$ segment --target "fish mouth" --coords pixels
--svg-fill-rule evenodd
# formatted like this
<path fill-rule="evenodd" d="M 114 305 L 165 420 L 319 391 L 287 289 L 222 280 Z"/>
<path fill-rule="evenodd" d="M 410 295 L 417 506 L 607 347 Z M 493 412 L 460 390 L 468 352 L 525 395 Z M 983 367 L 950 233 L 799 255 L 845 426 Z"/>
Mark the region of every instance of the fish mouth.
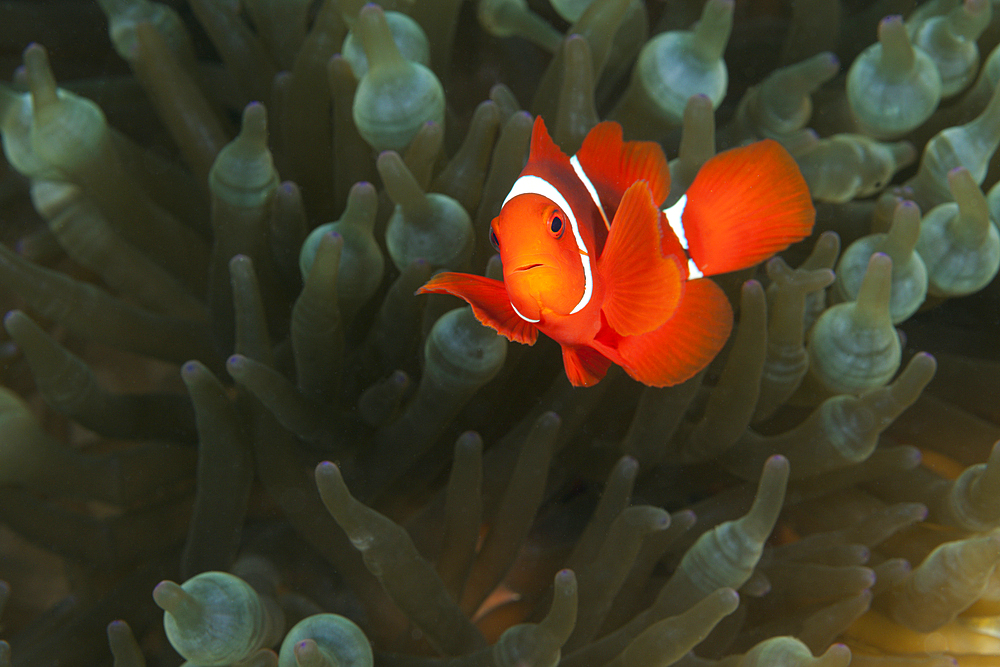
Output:
<path fill-rule="evenodd" d="M 540 263 L 534 263 L 519 267 L 514 270 L 515 273 L 518 272 L 528 271 L 534 268 L 544 266 Z"/>

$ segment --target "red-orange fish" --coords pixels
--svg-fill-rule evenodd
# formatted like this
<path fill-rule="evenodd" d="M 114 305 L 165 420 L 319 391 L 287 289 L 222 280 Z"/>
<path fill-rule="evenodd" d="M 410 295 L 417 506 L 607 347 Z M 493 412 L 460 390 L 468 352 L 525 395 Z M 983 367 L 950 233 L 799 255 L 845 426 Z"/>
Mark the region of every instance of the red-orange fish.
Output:
<path fill-rule="evenodd" d="M 653 142 L 623 142 L 621 126 L 612 122 L 600 123 L 589 132 L 579 152 L 570 159 L 553 143 L 541 118 L 535 119 L 528 162 L 491 225 L 491 238 L 502 259 L 504 281 L 457 273 L 440 273 L 418 291 L 448 293 L 468 301 L 478 319 L 511 340 L 533 345 L 540 330 L 561 344 L 566 375 L 574 386 L 593 386 L 615 362 L 636 380 L 655 387 L 681 383 L 705 367 L 721 349 L 732 329 L 732 309 L 719 287 L 706 277 L 754 265 L 810 234 L 815 215 L 809 192 L 795 162 L 777 142 L 767 140 L 721 153 L 706 162 L 683 197 L 669 209 L 659 210 L 670 190 L 669 170 L 661 147 Z"/>

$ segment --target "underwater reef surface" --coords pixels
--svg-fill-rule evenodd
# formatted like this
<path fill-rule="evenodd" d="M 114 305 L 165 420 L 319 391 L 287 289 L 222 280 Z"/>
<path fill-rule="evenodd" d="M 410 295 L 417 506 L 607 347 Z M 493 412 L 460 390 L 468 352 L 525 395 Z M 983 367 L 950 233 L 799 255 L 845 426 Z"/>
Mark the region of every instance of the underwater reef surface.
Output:
<path fill-rule="evenodd" d="M 1000 14 L 989 0 L 878 1 L 770 0 L 520 2 L 516 0 L 400 0 L 377 7 L 350 0 L 102 0 L 0 1 L 0 56 L 11 81 L 0 88 L 0 296 L 6 313 L 0 351 L 0 665 L 373 665 L 392 667 L 898 666 L 995 665 L 1000 659 L 1000 327 L 997 146 L 1000 142 Z M 571 155 L 598 120 L 617 120 L 628 138 L 659 141 L 671 162 L 671 205 L 716 152 L 766 137 L 780 141 L 798 162 L 818 209 L 813 235 L 761 266 L 717 279 L 738 313 L 732 339 L 707 369 L 677 387 L 645 388 L 615 368 L 593 388 L 571 388 L 555 343 L 508 344 L 454 297 L 413 294 L 439 268 L 499 276 L 487 228 L 525 162 L 533 115 L 543 116 L 558 146 Z"/>

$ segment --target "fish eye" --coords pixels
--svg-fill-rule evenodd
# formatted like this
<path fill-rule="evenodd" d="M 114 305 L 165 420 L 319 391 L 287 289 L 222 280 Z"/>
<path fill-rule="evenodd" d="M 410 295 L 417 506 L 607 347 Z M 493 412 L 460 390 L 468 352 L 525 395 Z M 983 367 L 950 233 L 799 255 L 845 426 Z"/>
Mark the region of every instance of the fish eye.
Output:
<path fill-rule="evenodd" d="M 548 224 L 549 232 L 557 239 L 561 237 L 564 229 L 564 222 L 560 213 L 556 210 L 549 218 Z"/>
<path fill-rule="evenodd" d="M 500 244 L 497 236 L 495 232 L 491 226 L 489 233 L 489 239 L 491 243 L 495 250 L 500 251 Z"/>

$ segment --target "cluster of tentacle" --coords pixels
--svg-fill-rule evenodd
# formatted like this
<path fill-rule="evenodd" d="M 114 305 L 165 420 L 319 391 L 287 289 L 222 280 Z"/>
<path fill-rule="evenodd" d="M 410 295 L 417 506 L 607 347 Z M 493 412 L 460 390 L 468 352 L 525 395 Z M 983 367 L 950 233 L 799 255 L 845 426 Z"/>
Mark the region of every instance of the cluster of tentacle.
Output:
<path fill-rule="evenodd" d="M 979 665 L 998 659 L 1000 529 L 1000 384 L 994 278 L 1000 265 L 995 151 L 1000 141 L 1000 21 L 988 0 L 933 0 L 899 17 L 859 13 L 837 0 L 809 0 L 779 8 L 721 0 L 644 5 L 640 0 L 554 2 L 426 0 L 372 5 L 343 1 L 99 0 L 100 8 L 71 1 L 46 31 L 63 41 L 28 46 L 0 96 L 3 151 L 0 295 L 5 309 L 0 396 L 0 569 L 0 665 L 157 665 L 183 658 L 193 665 L 524 667 L 827 665 Z M 731 341 L 709 368 L 674 388 L 643 387 L 615 370 L 593 388 L 570 387 L 556 345 L 512 346 L 450 296 L 413 294 L 440 268 L 500 277 L 487 231 L 525 160 L 533 115 L 543 115 L 559 148 L 571 156 L 599 119 L 617 120 L 628 138 L 660 141 L 671 161 L 671 205 L 715 152 L 760 138 L 775 138 L 793 154 L 817 204 L 816 233 L 766 265 L 718 278 L 738 314 Z M 56 81 L 74 39 L 107 39 L 121 60 L 123 75 Z M 9 25 L 38 21 L 35 2 L 7 2 Z"/>

